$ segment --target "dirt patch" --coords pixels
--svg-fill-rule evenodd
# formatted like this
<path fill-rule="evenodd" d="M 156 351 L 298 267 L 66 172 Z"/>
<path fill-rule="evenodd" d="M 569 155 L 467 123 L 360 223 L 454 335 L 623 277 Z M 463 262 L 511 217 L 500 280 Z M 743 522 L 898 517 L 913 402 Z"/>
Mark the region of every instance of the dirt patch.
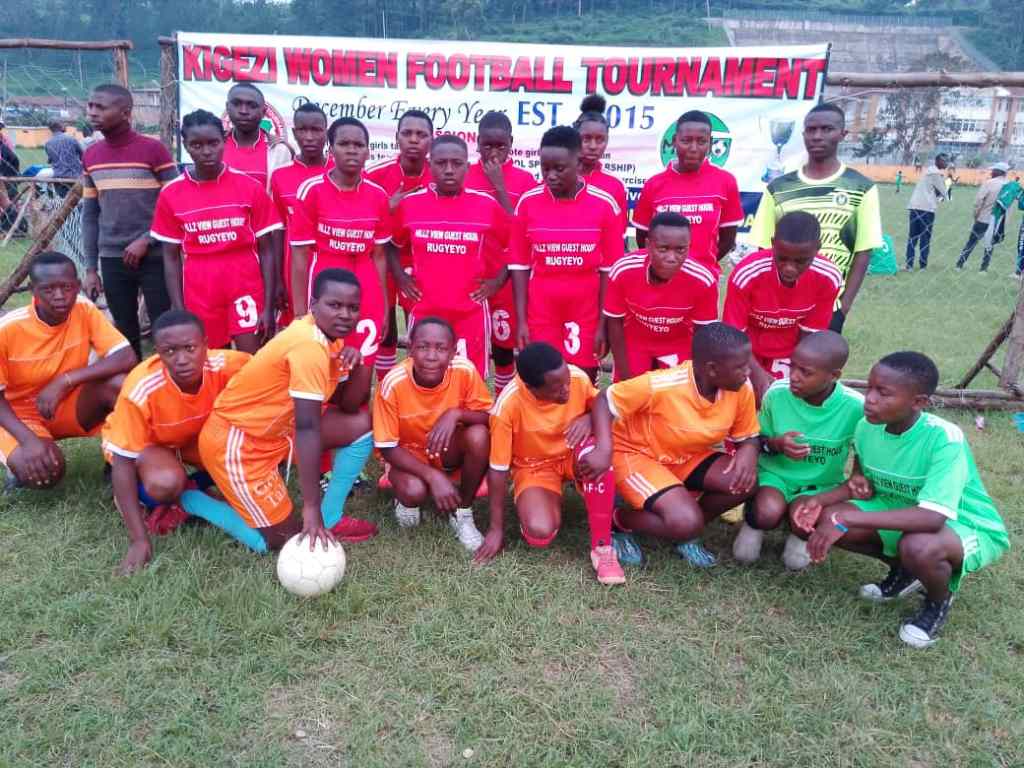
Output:
<path fill-rule="evenodd" d="M 431 768 L 446 768 L 452 764 L 455 756 L 455 746 L 453 741 L 448 737 L 442 734 L 434 732 L 420 737 Z"/>
<path fill-rule="evenodd" d="M 599 652 L 598 661 L 605 672 L 606 678 L 613 691 L 618 709 L 623 713 L 633 711 L 639 705 L 638 675 L 633 660 L 619 647 L 602 647 Z"/>

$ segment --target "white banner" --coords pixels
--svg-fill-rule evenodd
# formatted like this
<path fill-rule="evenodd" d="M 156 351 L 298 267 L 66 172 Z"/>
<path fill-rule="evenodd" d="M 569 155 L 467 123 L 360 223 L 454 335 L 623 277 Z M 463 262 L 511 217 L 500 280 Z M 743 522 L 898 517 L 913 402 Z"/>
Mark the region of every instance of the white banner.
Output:
<path fill-rule="evenodd" d="M 595 92 L 606 95 L 610 137 L 604 169 L 621 177 L 633 205 L 646 178 L 661 170 L 673 155 L 671 141 L 677 116 L 693 108 L 707 112 L 714 127 L 711 161 L 736 175 L 750 216 L 767 179 L 798 166 L 804 153 L 799 129 L 804 115 L 819 99 L 825 85 L 827 45 L 688 49 L 595 47 L 505 43 L 218 34 L 178 32 L 179 106 L 181 116 L 201 107 L 224 117 L 227 90 L 238 82 L 251 82 L 264 92 L 268 106 L 267 129 L 293 142 L 290 132 L 293 110 L 308 100 L 321 105 L 330 120 L 353 115 L 367 125 L 371 135 L 371 162 L 395 155 L 396 120 L 406 109 L 419 108 L 432 116 L 436 132 L 458 134 L 475 150 L 477 122 L 490 109 L 505 112 L 513 123 L 515 163 L 538 175 L 537 150 L 542 133 L 554 125 L 573 123 L 584 95 Z"/>

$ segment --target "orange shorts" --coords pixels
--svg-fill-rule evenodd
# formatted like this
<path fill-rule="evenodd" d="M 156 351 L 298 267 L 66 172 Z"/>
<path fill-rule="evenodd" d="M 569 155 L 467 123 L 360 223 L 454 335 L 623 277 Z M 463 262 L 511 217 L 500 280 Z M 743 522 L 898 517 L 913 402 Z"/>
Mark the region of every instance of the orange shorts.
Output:
<path fill-rule="evenodd" d="M 36 435 L 45 439 L 58 440 L 68 438 L 97 436 L 101 432 L 102 423 L 89 431 L 84 430 L 77 420 L 77 403 L 82 390 L 80 386 L 75 388 L 59 404 L 52 420 L 46 420 L 37 411 L 34 402 L 28 403 L 20 402 L 12 404 L 12 408 L 19 419 Z M 0 427 L 0 463 L 6 464 L 6 459 L 18 446 L 18 441 L 8 432 Z"/>
<path fill-rule="evenodd" d="M 191 442 L 179 448 L 175 448 L 167 446 L 151 446 L 154 447 L 162 447 L 175 453 L 179 461 L 184 465 L 189 465 L 199 469 L 205 469 L 202 462 L 199 452 L 198 441 L 198 435 Z M 105 445 L 102 450 L 105 459 L 108 464 L 112 464 L 112 453 Z"/>
<path fill-rule="evenodd" d="M 628 504 L 636 509 L 642 509 L 649 498 L 672 486 L 683 485 L 692 472 L 709 457 L 714 455 L 715 451 L 708 451 L 693 456 L 683 463 L 673 464 L 663 464 L 648 456 L 633 452 L 613 450 L 612 464 L 617 489 Z"/>
<path fill-rule="evenodd" d="M 289 442 L 282 438 L 262 438 L 252 436 L 235 427 L 216 414 L 210 414 L 199 436 L 199 450 L 202 463 L 228 502 L 252 528 L 266 528 L 283 522 L 291 514 L 292 504 L 285 482 L 278 469 L 279 465 L 289 457 Z"/>
<path fill-rule="evenodd" d="M 569 454 L 557 461 L 538 466 L 528 467 L 512 467 L 510 471 L 512 479 L 514 499 L 518 499 L 521 493 L 530 488 L 541 488 L 562 496 L 564 483 L 569 482 L 575 482 L 573 456 Z"/>

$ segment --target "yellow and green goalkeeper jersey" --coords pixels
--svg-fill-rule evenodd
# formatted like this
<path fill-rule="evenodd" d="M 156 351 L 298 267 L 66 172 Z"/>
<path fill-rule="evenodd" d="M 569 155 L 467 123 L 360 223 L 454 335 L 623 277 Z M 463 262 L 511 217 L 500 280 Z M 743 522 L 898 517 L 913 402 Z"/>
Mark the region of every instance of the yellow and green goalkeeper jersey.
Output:
<path fill-rule="evenodd" d="M 762 197 L 751 230 L 751 237 L 754 243 L 763 248 L 770 248 L 777 221 L 784 215 L 792 211 L 807 211 L 818 219 L 821 229 L 821 253 L 832 261 L 846 277 L 849 272 L 855 253 L 883 247 L 883 238 L 878 190 L 874 182 L 843 164 L 833 176 L 822 179 L 810 179 L 800 170 L 789 173 L 772 180 Z"/>
<path fill-rule="evenodd" d="M 933 414 L 922 413 L 915 424 L 905 432 L 897 435 L 887 432 L 885 424 L 872 424 L 863 419 L 856 427 L 854 446 L 862 472 L 873 485 L 876 499 L 891 500 L 891 508 L 917 506 L 935 511 L 975 532 L 1007 541 L 1007 530 L 983 484 L 964 434 L 958 426 Z"/>

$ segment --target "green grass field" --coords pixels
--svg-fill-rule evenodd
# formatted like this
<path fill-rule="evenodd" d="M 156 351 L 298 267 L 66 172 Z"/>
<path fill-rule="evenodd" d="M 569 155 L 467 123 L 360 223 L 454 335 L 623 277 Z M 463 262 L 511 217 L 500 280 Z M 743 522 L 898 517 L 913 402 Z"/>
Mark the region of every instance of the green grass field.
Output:
<path fill-rule="evenodd" d="M 548 551 L 528 551 L 510 524 L 507 553 L 489 568 L 473 568 L 445 525 L 432 521 L 411 532 L 397 530 L 384 498 L 369 490 L 354 497 L 350 512 L 374 518 L 382 527 L 377 540 L 348 547 L 349 569 L 344 584 L 323 599 L 302 603 L 277 586 L 273 559 L 250 556 L 210 529 L 190 527 L 156 542 L 156 560 L 148 572 L 127 580 L 112 576 L 127 540 L 102 479 L 96 444 L 85 441 L 69 448 L 68 478 L 57 491 L 0 498 L 0 766 L 914 766 L 1021 766 L 1024 762 L 1024 622 L 1013 596 L 1024 588 L 1024 565 L 1016 549 L 993 568 L 969 579 L 938 647 L 922 653 L 905 649 L 894 634 L 907 606 L 866 606 L 855 597 L 858 584 L 882 576 L 883 566 L 839 552 L 809 574 L 787 575 L 778 561 L 783 535 L 770 536 L 761 564 L 741 569 L 727 554 L 734 529 L 714 523 L 707 538 L 724 562 L 710 574 L 690 570 L 667 548 L 648 543 L 649 562 L 618 589 L 601 588 L 590 573 L 582 508 L 572 495 L 563 532 Z M 936 356 L 946 383 L 959 378 L 1011 311 L 1018 284 L 1010 280 L 1010 246 L 1001 247 L 990 275 L 950 271 L 966 232 L 972 190 L 960 189 L 937 223 L 931 272 L 869 278 L 846 328 L 854 351 L 849 374 L 864 375 L 875 358 L 896 348 L 917 348 Z M 948 414 L 968 432 L 978 463 L 1014 537 L 1024 534 L 1020 435 L 1006 415 L 990 414 L 985 431 L 976 431 L 970 413 Z M 902 257 L 907 195 L 883 190 L 886 224 Z M 0 272 L 6 272 L 22 251 L 18 246 L 0 252 Z"/>

